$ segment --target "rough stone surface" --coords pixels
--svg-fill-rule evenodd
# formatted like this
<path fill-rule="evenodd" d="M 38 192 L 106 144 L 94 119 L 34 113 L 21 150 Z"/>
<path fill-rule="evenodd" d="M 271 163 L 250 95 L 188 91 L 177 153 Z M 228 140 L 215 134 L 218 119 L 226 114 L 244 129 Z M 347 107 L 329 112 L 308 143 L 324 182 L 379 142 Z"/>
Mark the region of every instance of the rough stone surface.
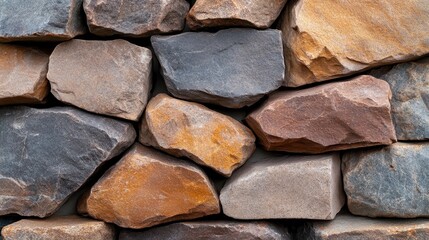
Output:
<path fill-rule="evenodd" d="M 28 103 L 39 103 L 45 98 L 48 92 L 48 82 L 46 78 L 48 67 L 49 56 L 41 51 L 34 48 L 25 47 L 14 45 L 4 44 L 0 44 L 0 105 Z"/>
<path fill-rule="evenodd" d="M 21 41 L 54 41 L 67 40 L 86 32 L 86 27 L 82 18 L 82 0 L 59 0 L 55 1 L 49 0 L 35 0 L 31 1 L 25 0 L 0 0 L 0 42 Z"/>
<path fill-rule="evenodd" d="M 90 193 L 82 199 L 80 210 L 85 210 L 94 218 L 113 223 L 126 228 L 142 228 L 173 221 L 196 218 L 220 212 L 218 197 L 209 180 L 202 171 L 190 163 L 172 157 L 136 143 L 132 149 L 93 186 Z"/>
<path fill-rule="evenodd" d="M 340 159 L 338 154 L 325 154 L 323 155 L 280 157 L 267 159 L 263 161 L 247 164 L 238 170 L 234 174 L 226 183 L 221 191 L 220 199 L 224 214 L 230 217 L 238 219 L 271 219 L 275 218 L 318 219 L 333 219 L 340 210 L 345 201 L 342 186 L 340 166 Z"/>
<path fill-rule="evenodd" d="M 169 225 L 158 227 L 143 231 L 137 231 L 125 230 L 121 231 L 119 238 L 122 240 L 141 240 L 139 239 L 152 240 L 166 239 L 171 240 L 186 240 L 191 238 L 194 240 L 222 240 L 226 239 L 243 240 L 286 240 L 291 239 L 286 229 L 283 229 L 269 222 L 246 222 L 224 221 L 197 221 L 195 222 L 184 222 L 174 223 Z"/>
<path fill-rule="evenodd" d="M 221 105 L 226 107 L 235 108 L 251 105 L 268 93 L 280 87 L 284 78 L 284 64 L 280 32 L 276 30 L 228 29 L 216 33 L 200 32 L 190 32 L 172 36 L 156 36 L 151 38 L 155 53 L 159 59 L 168 91 L 178 98 Z"/>
<path fill-rule="evenodd" d="M 105 118 L 68 107 L 56 107 L 48 109 L 35 109 L 24 107 L 2 107 L 0 111 L 0 205 L 0 216 L 15 213 L 24 216 L 46 217 L 54 213 L 66 200 L 71 194 L 80 188 L 96 169 L 99 165 L 117 155 L 131 145 L 135 138 L 136 134 L 131 124 Z"/>
<path fill-rule="evenodd" d="M 197 0 L 190 11 L 187 17 L 187 23 L 190 28 L 195 30 L 200 28 L 215 27 L 245 27 L 260 28 L 262 29 L 270 27 L 279 15 L 287 1 L 288 0 L 240 0 L 236 1 L 222 0 Z"/>
<path fill-rule="evenodd" d="M 425 217 L 429 217 L 429 171 L 429 142 L 423 142 L 419 143 L 398 143 L 382 148 L 365 149 L 347 152 L 343 156 L 343 164 L 342 169 L 344 177 L 344 188 L 348 198 L 348 208 L 353 214 L 374 217 L 399 217 L 404 218 Z"/>
<path fill-rule="evenodd" d="M 0 217 L 0 232 L 1 232 L 2 228 L 8 225 L 13 223 L 14 222 L 19 221 L 20 219 L 16 217 Z M 1 235 L 0 233 L 0 239 L 0 240 L 4 240 L 3 239 Z"/>
<path fill-rule="evenodd" d="M 299 228 L 296 240 L 306 240 L 310 239 L 315 240 L 370 240 L 374 239 L 383 240 L 397 240 L 410 239 L 423 240 L 429 238 L 429 219 L 409 219 L 405 220 L 397 219 L 374 219 L 344 214 L 340 214 L 332 221 L 319 221 L 307 224 L 303 228 Z"/>
<path fill-rule="evenodd" d="M 155 34 L 166 33 L 180 31 L 184 28 L 185 22 L 185 17 L 189 9 L 189 3 L 184 0 L 147 0 L 143 1 L 139 0 L 112 0 L 108 1 L 100 0 L 84 0 L 84 7 L 90 32 L 96 35 L 104 36 L 117 35 L 123 35 L 131 37 L 146 37 Z"/>
<path fill-rule="evenodd" d="M 141 124 L 139 140 L 143 144 L 155 147 L 168 153 L 178 157 L 186 156 L 197 163 L 207 166 L 226 176 L 230 176 L 233 171 L 244 163 L 252 154 L 255 149 L 255 137 L 251 131 L 237 120 L 209 109 L 200 104 L 185 101 L 176 99 L 164 94 L 160 94 L 150 100 Z"/>
<path fill-rule="evenodd" d="M 404 2 L 403 0 L 377 1 L 368 0 L 352 1 L 296 0 L 294 4 L 288 5 L 289 9 L 284 12 L 283 21 L 281 25 L 283 36 L 287 74 L 284 85 L 293 87 L 349 75 L 373 67 L 411 60 L 429 53 L 429 38 L 427 22 L 429 22 L 429 5 L 427 0 L 417 0 Z"/>
<path fill-rule="evenodd" d="M 392 111 L 392 116 L 395 127 L 397 138 L 400 140 L 422 140 L 429 139 L 429 58 L 424 58 L 424 59 L 414 62 L 405 63 L 396 65 L 385 73 L 377 74 L 378 70 L 371 71 L 371 74 L 375 74 L 379 78 L 387 81 L 392 89 L 392 95 L 393 95 L 391 103 Z"/>
<path fill-rule="evenodd" d="M 58 239 L 71 240 L 87 239 L 100 240 L 115 240 L 115 227 L 100 221 L 74 216 L 65 216 L 63 217 L 54 217 L 46 219 L 28 219 L 22 220 L 7 226 L 2 230 L 2 234 L 5 240 L 27 239 L 44 240 Z"/>
<path fill-rule="evenodd" d="M 294 91 L 283 91 L 272 95 L 262 106 L 247 117 L 246 121 L 259 138 L 262 145 L 268 150 L 307 153 L 317 153 L 378 145 L 387 145 L 397 141 L 390 111 L 390 104 L 391 92 L 388 84 L 384 81 L 364 75 L 347 81 L 330 83 L 306 89 Z"/>
<path fill-rule="evenodd" d="M 59 100 L 71 104 L 91 112 L 113 116 L 135 121 L 139 119 L 146 105 L 151 86 L 152 66 L 151 62 L 152 55 L 150 50 L 130 43 L 124 40 L 100 41 L 72 40 L 58 45 L 50 57 L 48 76 L 52 88 L 50 92 Z"/>

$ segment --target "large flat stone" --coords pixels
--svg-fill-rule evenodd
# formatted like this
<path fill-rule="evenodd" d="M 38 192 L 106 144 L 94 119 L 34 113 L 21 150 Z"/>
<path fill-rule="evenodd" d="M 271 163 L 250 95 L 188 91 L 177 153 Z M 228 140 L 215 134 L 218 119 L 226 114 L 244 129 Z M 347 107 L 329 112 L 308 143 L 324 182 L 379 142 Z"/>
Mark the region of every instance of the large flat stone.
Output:
<path fill-rule="evenodd" d="M 132 44 L 124 40 L 99 41 L 77 40 L 73 40 L 59 44 L 55 49 L 50 57 L 48 76 L 51 86 L 51 93 L 59 100 L 71 104 L 91 112 L 137 121 L 141 115 L 146 105 L 151 87 L 152 67 L 151 61 L 152 55 L 149 49 Z"/>
<path fill-rule="evenodd" d="M 202 105 L 173 98 L 165 94 L 160 94 L 150 100 L 141 124 L 140 131 L 139 141 L 146 145 L 153 146 L 168 153 L 178 157 L 186 156 L 197 163 L 207 166 L 224 175 L 230 176 L 233 171 L 244 163 L 252 154 L 255 149 L 255 138 L 252 132 L 237 120 L 209 109 Z"/>
<path fill-rule="evenodd" d="M 429 171 L 429 142 L 416 142 L 414 143 L 397 143 L 383 148 L 379 147 L 370 149 L 365 149 L 347 152 L 343 156 L 343 164 L 342 169 L 344 177 L 344 188 L 347 195 L 349 209 L 353 214 L 374 217 L 399 217 L 404 218 L 429 217 Z"/>
<path fill-rule="evenodd" d="M 39 103 L 44 100 L 49 90 L 48 82 L 46 78 L 48 67 L 49 56 L 43 52 L 34 48 L 7 44 L 0 44 L 0 105 L 18 104 L 27 103 Z"/>
<path fill-rule="evenodd" d="M 210 181 L 203 171 L 190 163 L 180 160 L 139 144 L 135 144 L 120 161 L 107 172 L 103 176 L 80 201 L 78 209 L 84 214 L 88 214 L 94 218 L 113 223 L 125 228 L 132 228 L 136 229 L 148 227 L 163 223 L 180 220 L 192 219 L 220 212 L 218 196 Z"/>
<path fill-rule="evenodd" d="M 0 42 L 23 41 L 61 41 L 70 39 L 86 32 L 86 27 L 83 19 L 82 0 L 59 0 L 55 1 L 49 0 L 36 0 L 32 1 L 24 0 L 0 0 Z"/>
<path fill-rule="evenodd" d="M 131 124 L 105 118 L 67 107 L 57 107 L 46 109 L 36 109 L 24 107 L 2 107 L 0 111 L 0 204 L 0 216 L 14 213 L 24 216 L 46 217 L 52 214 L 66 201 L 68 197 L 82 186 L 85 182 L 102 163 L 117 155 L 131 145 L 135 138 L 136 134 Z"/>
<path fill-rule="evenodd" d="M 256 102 L 266 94 L 280 87 L 284 78 L 284 64 L 280 32 L 276 30 L 239 29 L 222 30 L 216 33 L 200 32 L 190 32 L 172 36 L 155 36 L 151 38 L 155 53 L 160 61 L 164 78 L 168 91 L 178 98 L 206 103 L 211 103 L 233 108 L 238 108 L 250 105 Z"/>
<path fill-rule="evenodd" d="M 396 141 L 395 131 L 392 121 L 390 103 L 391 93 L 388 83 L 367 75 L 363 75 L 347 81 L 335 82 L 301 90 L 289 90 L 275 93 L 258 109 L 253 112 L 247 117 L 246 121 L 258 137 L 263 147 L 269 150 L 305 153 L 317 153 L 378 145 L 388 145 Z"/>
<path fill-rule="evenodd" d="M 121 0 L 84 0 L 84 7 L 90 32 L 96 35 L 103 36 L 119 35 L 133 37 L 146 37 L 155 34 L 175 32 L 183 30 L 185 23 L 185 17 L 189 9 L 189 3 L 184 0 L 165 0 L 161 1 L 157 0 L 129 0 L 125 1 Z"/>
<path fill-rule="evenodd" d="M 340 159 L 338 154 L 327 154 L 323 155 L 299 156 L 289 156 L 274 157 L 245 165 L 234 173 L 232 177 L 228 179 L 220 194 L 220 200 L 224 214 L 235 219 L 319 219 L 334 219 L 335 215 L 339 212 L 345 201 L 341 180 Z"/>
<path fill-rule="evenodd" d="M 349 1 L 297 0 L 284 11 L 283 21 L 281 25 L 283 36 L 287 74 L 284 85 L 293 87 L 323 81 L 353 74 L 373 67 L 411 60 L 429 53 L 429 38 L 427 22 L 429 22 L 429 5 L 427 0 L 402 1 L 404 0 L 376 1 L 369 0 Z"/>

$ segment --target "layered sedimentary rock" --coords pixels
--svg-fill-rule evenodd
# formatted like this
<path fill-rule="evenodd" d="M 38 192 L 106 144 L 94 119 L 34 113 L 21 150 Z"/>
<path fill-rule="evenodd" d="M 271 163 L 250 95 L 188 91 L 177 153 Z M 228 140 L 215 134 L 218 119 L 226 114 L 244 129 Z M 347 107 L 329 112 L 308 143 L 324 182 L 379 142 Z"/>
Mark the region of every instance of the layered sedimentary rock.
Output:
<path fill-rule="evenodd" d="M 0 44 L 0 105 L 28 103 L 38 103 L 44 100 L 49 90 L 48 83 L 46 76 L 48 69 L 49 56 L 43 52 L 34 48 L 7 44 Z"/>
<path fill-rule="evenodd" d="M 150 100 L 141 124 L 139 140 L 142 144 L 153 146 L 170 154 L 180 157 L 185 156 L 200 164 L 207 166 L 224 175 L 230 176 L 233 171 L 244 163 L 252 154 L 255 149 L 255 138 L 252 132 L 246 127 L 236 120 L 230 117 L 211 110 L 200 104 L 185 101 L 176 99 L 164 94 L 160 94 Z"/>
<path fill-rule="evenodd" d="M 0 111 L 0 205 L 0 216 L 14 213 L 24 216 L 46 217 L 54 213 L 72 193 L 79 189 L 100 165 L 123 151 L 134 142 L 136 134 L 131 124 L 105 118 L 67 107 L 56 107 L 48 109 L 35 109 L 24 107 L 2 107 Z"/>
<path fill-rule="evenodd" d="M 273 94 L 262 106 L 247 117 L 246 121 L 258 137 L 262 145 L 268 150 L 308 153 L 317 153 L 378 145 L 388 145 L 396 141 L 395 130 L 392 122 L 390 102 L 391 94 L 389 86 L 386 82 L 367 75 L 363 75 L 347 81 L 330 83 L 306 89 L 293 91 L 293 90 L 284 91 Z"/>
<path fill-rule="evenodd" d="M 12 1 L 6 0 L 0 0 L 0 42 L 21 41 L 54 41 L 67 40 L 86 32 L 86 27 L 83 21 L 82 12 L 82 0 L 58 0 L 60 1 L 44 0 L 31 1 L 23 0 L 16 0 Z"/>
<path fill-rule="evenodd" d="M 373 1 L 369 0 L 357 1 L 298 0 L 293 4 L 289 5 L 284 14 L 281 28 L 283 35 L 287 73 L 284 85 L 293 87 L 327 80 L 349 75 L 373 67 L 410 60 L 429 53 L 429 37 L 427 25 L 429 21 L 429 5 L 426 0 L 404 1 L 400 0 L 384 1 Z"/>
<path fill-rule="evenodd" d="M 71 104 L 91 112 L 113 116 L 135 121 L 139 119 L 146 105 L 151 87 L 152 65 L 151 63 L 152 55 L 149 49 L 132 44 L 124 40 L 99 41 L 77 40 L 72 40 L 67 42 L 59 44 L 55 49 L 50 57 L 48 76 L 51 86 L 51 93 L 59 100 Z"/>
<path fill-rule="evenodd" d="M 342 170 L 344 177 L 344 188 L 347 195 L 349 209 L 353 214 L 374 217 L 399 217 L 404 218 L 425 217 L 429 217 L 429 171 L 429 142 L 416 142 L 414 143 L 398 143 L 382 148 L 377 148 L 351 151 L 344 154 Z"/>
<path fill-rule="evenodd" d="M 142 228 L 173 221 L 196 218 L 212 214 L 219 213 L 220 209 L 217 194 L 203 171 L 190 163 L 172 157 L 136 143 L 118 163 L 107 172 L 103 176 L 91 189 L 90 193 L 81 199 L 79 209 L 85 211 L 94 218 L 113 223 L 126 228 Z"/>
<path fill-rule="evenodd" d="M 228 29 L 216 33 L 200 32 L 190 32 L 172 36 L 156 36 L 151 38 L 155 53 L 160 61 L 164 78 L 168 91 L 178 98 L 206 103 L 218 104 L 226 107 L 235 108 L 251 105 L 256 102 L 266 94 L 280 87 L 284 78 L 284 64 L 280 32 L 276 30 Z"/>
<path fill-rule="evenodd" d="M 119 35 L 123 35 L 131 37 L 146 37 L 155 34 L 166 33 L 180 31 L 184 28 L 185 22 L 185 17 L 189 9 L 189 3 L 184 0 L 162 0 L 164 1 L 154 0 L 145 1 L 137 0 L 112 0 L 108 1 L 100 0 L 84 0 L 83 4 L 87 19 L 88 26 L 91 33 L 101 36 Z"/>

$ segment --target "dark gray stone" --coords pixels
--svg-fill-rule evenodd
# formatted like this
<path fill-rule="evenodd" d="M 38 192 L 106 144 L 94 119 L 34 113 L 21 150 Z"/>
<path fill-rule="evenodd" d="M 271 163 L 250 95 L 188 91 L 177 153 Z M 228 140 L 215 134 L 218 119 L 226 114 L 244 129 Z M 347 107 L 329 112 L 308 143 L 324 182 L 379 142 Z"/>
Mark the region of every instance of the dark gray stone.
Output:
<path fill-rule="evenodd" d="M 82 0 L 30 0 L 0 0 L 0 42 L 21 41 L 35 40 L 36 41 L 50 41 L 67 40 L 86 32 L 86 27 L 82 18 Z"/>
<path fill-rule="evenodd" d="M 353 214 L 374 217 L 399 217 L 404 218 L 425 217 L 429 217 L 429 142 L 414 143 L 398 143 L 382 148 L 365 149 L 348 152 L 344 154 L 342 168 L 343 174 L 344 186 L 348 199 L 348 208 Z"/>
<path fill-rule="evenodd" d="M 151 38 L 155 53 L 160 61 L 164 78 L 169 92 L 179 98 L 206 103 L 211 103 L 233 108 L 238 108 L 251 105 L 268 93 L 280 87 L 284 78 L 284 64 L 280 31 L 276 30 L 237 29 L 222 30 L 216 33 L 198 32 L 190 32 L 172 36 L 155 36 Z"/>
<path fill-rule="evenodd" d="M 30 216 L 45 217 L 53 214 L 67 199 L 72 193 L 79 189 L 102 163 L 121 153 L 134 142 L 136 135 L 135 131 L 131 124 L 98 116 L 69 107 L 56 107 L 48 109 L 36 109 L 25 107 L 0 108 L 0 216 L 14 213 L 24 216 Z"/>
<path fill-rule="evenodd" d="M 138 240 L 142 239 L 149 240 L 157 240 L 161 239 L 176 240 L 185 240 L 189 239 L 198 240 L 221 240 L 225 239 L 244 240 L 258 240 L 262 239 L 267 240 L 286 240 L 290 239 L 287 229 L 283 229 L 276 225 L 268 222 L 248 222 L 226 221 L 197 221 L 193 222 L 184 222 L 174 223 L 169 225 L 158 227 L 143 231 L 135 231 L 125 229 L 121 231 L 119 238 L 121 240 Z"/>

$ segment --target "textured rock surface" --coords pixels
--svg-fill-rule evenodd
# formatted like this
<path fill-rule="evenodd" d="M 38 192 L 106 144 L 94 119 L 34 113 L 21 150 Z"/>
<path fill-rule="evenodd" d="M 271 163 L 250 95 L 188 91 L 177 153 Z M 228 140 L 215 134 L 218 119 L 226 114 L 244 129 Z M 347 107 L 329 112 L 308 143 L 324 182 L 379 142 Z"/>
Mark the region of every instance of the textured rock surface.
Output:
<path fill-rule="evenodd" d="M 347 81 L 330 83 L 306 89 L 295 91 L 285 91 L 274 94 L 258 109 L 249 115 L 246 120 L 259 138 L 262 145 L 268 150 L 310 153 L 316 153 L 378 145 L 387 145 L 396 141 L 395 132 L 391 117 L 389 100 L 391 96 L 389 85 L 384 81 L 365 75 Z"/>
<path fill-rule="evenodd" d="M 139 140 L 142 144 L 153 146 L 166 152 L 179 157 L 185 156 L 200 164 L 207 166 L 226 176 L 230 176 L 233 171 L 244 163 L 252 154 L 255 149 L 255 138 L 252 132 L 246 127 L 231 117 L 221 114 L 207 108 L 200 104 L 185 101 L 172 98 L 165 94 L 160 94 L 150 100 L 141 124 Z"/>
<path fill-rule="evenodd" d="M 143 228 L 167 222 L 201 217 L 207 215 L 219 213 L 220 209 L 217 195 L 209 180 L 201 170 L 186 161 L 179 160 L 136 143 L 132 149 L 93 186 L 89 195 L 82 199 L 80 209 L 87 210 L 90 216 L 108 222 L 112 222 L 122 227 L 129 228 Z"/>
<path fill-rule="evenodd" d="M 13 223 L 14 222 L 19 221 L 20 219 L 16 217 L 0 217 L 0 240 L 4 240 L 3 239 L 1 235 L 1 232 L 2 228 L 8 225 Z"/>
<path fill-rule="evenodd" d="M 429 139 L 429 58 L 425 58 L 419 61 L 400 64 L 394 66 L 393 68 L 386 72 L 381 74 L 375 72 L 379 70 L 374 70 L 371 74 L 375 73 L 378 78 L 385 80 L 388 82 L 392 90 L 392 95 L 393 95 L 391 103 L 392 111 L 392 116 L 395 127 L 397 138 L 400 140 L 420 140 Z"/>
<path fill-rule="evenodd" d="M 365 149 L 353 151 L 344 154 L 342 168 L 344 177 L 344 185 L 345 191 L 348 197 L 348 208 L 353 214 L 374 217 L 400 217 L 404 218 L 425 217 L 429 217 L 429 171 L 429 142 L 422 142 L 420 143 L 398 143 L 382 148 Z"/>
<path fill-rule="evenodd" d="M 404 1 L 400 0 L 382 1 L 363 0 L 359 1 L 334 1 L 312 0 L 299 0 L 286 11 L 281 27 L 283 35 L 287 73 L 285 86 L 297 86 L 331 79 L 352 74 L 372 67 L 410 60 L 429 53 L 429 37 L 427 23 L 429 19 L 429 5 L 427 0 Z"/>
<path fill-rule="evenodd" d="M 118 35 L 123 35 L 133 37 L 146 37 L 154 34 L 165 33 L 180 31 L 184 28 L 185 17 L 189 9 L 189 3 L 184 0 L 147 0 L 143 1 L 139 0 L 112 0 L 108 1 L 100 0 L 84 0 L 84 7 L 90 32 L 94 34 L 102 36 Z"/>
<path fill-rule="evenodd" d="M 280 32 L 276 30 L 266 30 L 260 31 L 252 29 L 226 29 L 216 33 L 198 32 L 190 32 L 172 36 L 157 36 L 151 38 L 155 53 L 160 61 L 164 78 L 169 92 L 175 96 L 184 99 L 208 103 L 218 104 L 226 107 L 237 108 L 253 104 L 266 94 L 280 87 L 284 78 L 284 65 Z"/>
<path fill-rule="evenodd" d="M 265 222 L 246 222 L 224 221 L 199 221 L 197 222 L 184 222 L 174 223 L 169 225 L 158 227 L 143 231 L 137 231 L 125 230 L 121 231 L 119 239 L 124 240 L 138 240 L 142 239 L 149 240 L 167 239 L 172 240 L 184 240 L 192 238 L 194 240 L 221 240 L 225 239 L 244 240 L 258 240 L 262 239 L 267 240 L 288 240 L 290 237 L 286 229 L 283 229 L 271 223 Z"/>
<path fill-rule="evenodd" d="M 226 183 L 221 191 L 220 198 L 224 214 L 230 217 L 238 219 L 265 219 L 278 218 L 333 219 L 340 210 L 345 201 L 342 186 L 340 166 L 340 159 L 338 154 L 326 154 L 324 155 L 280 157 L 268 159 L 254 163 L 247 164 L 238 170 Z"/>
<path fill-rule="evenodd" d="M 14 45 L 0 44 L 0 105 L 27 103 L 37 103 L 42 101 L 46 96 L 48 92 L 48 82 L 46 78 L 48 67 L 49 56 L 46 54 L 34 48 L 24 47 Z"/>
<path fill-rule="evenodd" d="M 86 28 L 82 18 L 82 0 L 60 0 L 56 1 L 48 0 L 37 0 L 33 1 L 23 0 L 0 0 L 0 42 L 21 41 L 27 41 L 31 40 L 40 41 L 52 41 L 67 40 L 86 32 Z"/>
<path fill-rule="evenodd" d="M 340 214 L 332 221 L 318 221 L 306 224 L 305 227 L 299 229 L 296 239 L 303 240 L 311 239 L 324 240 L 344 240 L 385 239 L 393 240 L 410 239 L 429 239 L 429 219 L 423 219 L 402 220 L 398 219 L 374 219 L 344 214 Z"/>
<path fill-rule="evenodd" d="M 58 107 L 47 109 L 35 109 L 24 107 L 2 107 L 0 111 L 0 205 L 0 215 L 15 213 L 24 216 L 32 216 L 45 217 L 54 213 L 71 194 L 80 188 L 97 168 L 101 164 L 122 152 L 134 141 L 136 134 L 131 124 L 105 118 L 67 107 Z"/>
<path fill-rule="evenodd" d="M 152 56 L 150 50 L 130 43 L 124 40 L 100 41 L 72 40 L 58 45 L 55 49 L 50 58 L 48 77 L 52 87 L 51 92 L 58 100 L 75 105 L 88 111 L 122 118 L 135 121 L 139 119 L 146 105 L 151 85 L 151 65 Z"/>
<path fill-rule="evenodd" d="M 5 240 L 27 239 L 44 240 L 54 239 L 75 240 L 82 239 L 105 240 L 115 240 L 115 227 L 100 221 L 74 216 L 66 216 L 64 217 L 54 217 L 46 219 L 25 219 L 9 225 L 2 230 L 2 234 Z"/>
<path fill-rule="evenodd" d="M 269 28 L 279 15 L 283 8 L 287 0 L 240 0 L 236 1 L 222 0 L 197 0 L 190 11 L 187 17 L 187 23 L 191 29 L 198 29 L 204 27 L 242 27 Z"/>

